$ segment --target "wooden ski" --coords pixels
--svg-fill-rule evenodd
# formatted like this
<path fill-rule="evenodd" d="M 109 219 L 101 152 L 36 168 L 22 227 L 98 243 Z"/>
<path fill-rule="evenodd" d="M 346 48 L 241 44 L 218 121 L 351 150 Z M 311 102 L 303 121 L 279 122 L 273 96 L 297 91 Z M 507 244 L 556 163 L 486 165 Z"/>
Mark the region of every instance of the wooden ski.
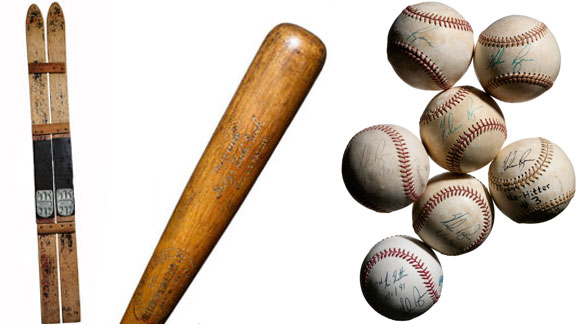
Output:
<path fill-rule="evenodd" d="M 47 19 L 47 38 L 48 60 L 51 64 L 64 66 L 61 72 L 49 74 L 51 117 L 51 123 L 61 129 L 53 134 L 52 141 L 56 211 L 57 223 L 62 227 L 58 234 L 59 242 L 60 285 L 62 309 L 62 319 L 64 323 L 80 322 L 80 306 L 75 226 L 75 209 L 72 162 L 67 85 L 66 62 L 65 23 L 63 12 L 58 3 L 53 3 L 50 8 Z"/>
<path fill-rule="evenodd" d="M 55 2 L 50 9 L 47 21 L 48 60 L 46 60 L 46 46 L 42 14 L 36 5 L 30 6 L 27 16 L 26 25 L 33 139 L 36 200 L 36 213 L 39 247 L 42 323 L 60 323 L 60 313 L 64 322 L 80 322 L 80 310 L 75 228 L 75 213 L 72 174 L 72 167 L 67 90 L 64 18 L 60 6 Z M 58 269 L 60 273 L 60 283 L 58 279 Z"/>
<path fill-rule="evenodd" d="M 36 219 L 38 231 L 38 240 L 40 275 L 41 303 L 41 313 L 42 323 L 60 323 L 60 310 L 58 286 L 57 239 L 56 235 L 44 231 L 55 226 L 54 200 L 52 162 L 51 133 L 47 131 L 50 127 L 50 119 L 47 75 L 43 73 L 29 73 L 30 99 L 32 122 L 34 157 L 35 185 Z M 36 5 L 31 5 L 28 11 L 26 23 L 27 51 L 29 69 L 33 71 L 35 67 L 45 66 L 46 60 L 44 25 L 42 14 Z"/>

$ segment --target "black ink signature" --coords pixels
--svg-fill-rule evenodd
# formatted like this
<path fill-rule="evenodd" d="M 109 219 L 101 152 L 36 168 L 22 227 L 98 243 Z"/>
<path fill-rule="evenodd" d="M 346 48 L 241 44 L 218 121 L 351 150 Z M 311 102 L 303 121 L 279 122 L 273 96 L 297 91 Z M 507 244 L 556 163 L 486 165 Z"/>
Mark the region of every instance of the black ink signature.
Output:
<path fill-rule="evenodd" d="M 402 298 L 400 298 L 401 307 L 403 313 L 409 313 L 413 311 L 417 308 L 419 307 L 423 307 L 425 304 L 424 296 L 426 296 L 427 292 L 424 292 L 424 294 L 421 294 L 416 286 L 414 286 L 413 289 L 413 294 L 412 299 L 406 297 Z"/>
<path fill-rule="evenodd" d="M 480 224 L 475 224 L 456 232 L 456 237 L 458 240 L 462 240 L 465 239 L 470 241 L 472 239 L 468 236 L 474 234 L 480 230 L 481 226 Z"/>
<path fill-rule="evenodd" d="M 535 159 L 527 159 L 531 152 L 531 149 L 529 149 L 523 153 L 520 157 L 518 163 L 515 164 L 515 160 L 517 155 L 517 151 L 511 152 L 508 155 L 505 159 L 504 158 L 503 165 L 504 171 L 505 171 L 511 168 L 517 167 L 520 169 L 518 170 L 523 170 L 527 162 L 535 161 Z"/>
<path fill-rule="evenodd" d="M 415 286 L 413 289 L 413 294 L 415 303 L 415 307 L 422 307 L 425 305 L 425 301 L 423 298 L 427 294 L 426 290 L 423 294 L 420 294 L 419 290 Z"/>

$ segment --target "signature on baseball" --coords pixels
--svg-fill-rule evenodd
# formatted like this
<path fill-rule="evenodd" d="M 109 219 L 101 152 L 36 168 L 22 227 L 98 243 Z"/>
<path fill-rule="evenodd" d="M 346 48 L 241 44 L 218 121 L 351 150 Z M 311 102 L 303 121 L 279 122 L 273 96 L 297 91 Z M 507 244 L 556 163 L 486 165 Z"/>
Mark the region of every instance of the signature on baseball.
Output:
<path fill-rule="evenodd" d="M 497 65 L 505 63 L 506 62 L 502 60 L 502 58 L 504 54 L 505 48 L 500 48 L 496 53 L 492 54 L 490 54 L 490 61 L 487 67 L 487 70 L 496 66 Z"/>
<path fill-rule="evenodd" d="M 403 314 L 404 313 L 409 313 L 413 311 L 419 307 L 423 307 L 425 305 L 425 301 L 423 297 L 428 293 L 425 290 L 423 294 L 422 293 L 421 295 L 419 290 L 415 285 L 413 288 L 413 294 L 412 298 L 406 297 L 401 297 L 400 300 L 401 305 Z"/>
<path fill-rule="evenodd" d="M 518 73 L 522 68 L 522 64 L 525 62 L 531 62 L 535 60 L 532 58 L 525 58 L 528 54 L 530 52 L 532 43 L 529 43 L 521 49 L 513 60 L 511 64 L 513 69 L 513 73 Z M 506 63 L 502 58 L 505 52 L 505 48 L 501 48 L 495 53 L 490 55 L 490 60 L 488 64 L 487 69 L 488 70 L 498 65 Z"/>
<path fill-rule="evenodd" d="M 389 270 L 385 275 L 383 279 L 382 276 L 379 281 L 375 282 L 377 286 L 383 286 L 385 290 L 389 287 L 394 286 L 397 291 L 398 287 L 401 291 L 405 289 L 405 284 L 401 283 L 396 288 L 396 284 L 402 280 L 404 278 L 408 276 L 403 267 L 399 267 L 401 268 L 395 270 L 390 274 Z"/>
<path fill-rule="evenodd" d="M 403 267 L 398 268 L 393 271 L 387 271 L 383 279 L 381 276 L 380 280 L 375 283 L 378 288 L 383 287 L 385 292 L 384 300 L 390 300 L 394 297 L 397 297 L 399 293 L 403 293 L 406 289 L 406 284 L 401 280 L 409 275 L 408 274 Z"/>
<path fill-rule="evenodd" d="M 475 234 L 480 230 L 481 226 L 480 224 L 476 224 L 468 225 L 468 212 L 463 212 L 454 214 L 449 219 L 440 222 L 445 228 L 448 232 L 444 230 L 438 230 L 437 234 L 444 242 L 450 246 L 454 247 L 454 239 L 450 238 L 450 233 L 454 233 L 456 236 L 456 240 L 466 240 L 471 241 L 472 239 L 470 236 Z"/>
<path fill-rule="evenodd" d="M 442 136 L 443 143 L 445 139 L 462 127 L 462 124 L 457 125 L 459 126 L 454 126 L 453 115 L 452 111 L 444 116 L 440 124 L 440 128 Z"/>
<path fill-rule="evenodd" d="M 534 59 L 531 59 L 525 58 L 526 56 L 530 51 L 532 43 L 529 43 L 523 47 L 514 59 L 512 63 L 513 67 L 513 72 L 516 73 L 520 72 L 523 63 L 526 62 L 534 61 Z"/>
<path fill-rule="evenodd" d="M 428 27 L 420 29 L 412 33 L 407 37 L 406 42 L 410 45 L 412 45 L 418 40 L 424 41 L 426 43 L 432 48 L 434 48 L 434 47 L 430 40 L 422 35 L 424 33 L 440 28 L 440 26 L 431 26 L 433 27 Z"/>
<path fill-rule="evenodd" d="M 517 162 L 516 159 L 518 155 L 518 151 L 514 151 L 509 153 L 503 162 L 503 170 L 505 171 L 512 168 L 518 168 L 521 172 L 524 168 L 527 162 L 531 162 L 536 160 L 534 159 L 530 159 L 528 158 L 532 150 L 533 149 L 528 149 L 521 154 Z"/>
<path fill-rule="evenodd" d="M 373 165 L 377 167 L 379 175 L 385 175 L 387 171 L 386 164 L 386 155 L 388 154 L 386 151 L 387 144 L 385 140 L 381 140 L 374 144 L 367 144 L 363 145 L 361 152 L 360 159 L 359 163 L 361 168 L 366 168 Z"/>
<path fill-rule="evenodd" d="M 484 107 L 484 105 L 479 105 L 481 106 L 474 107 L 474 99 L 470 96 L 468 96 L 466 101 L 467 107 L 467 116 L 468 120 L 473 121 L 477 120 L 476 119 L 476 117 L 475 112 L 480 109 Z"/>
<path fill-rule="evenodd" d="M 401 267 L 392 271 L 387 271 L 383 279 L 382 276 L 379 281 L 375 282 L 377 287 L 384 287 L 385 293 L 384 300 L 390 300 L 394 297 L 398 297 L 399 293 L 401 294 L 399 298 L 403 313 L 409 313 L 413 311 L 417 308 L 425 305 L 424 297 L 427 293 L 425 290 L 422 295 L 416 286 L 413 286 L 412 292 L 412 296 L 406 297 L 405 290 L 406 292 L 406 283 L 402 281 L 403 278 L 408 277 L 408 273 Z"/>

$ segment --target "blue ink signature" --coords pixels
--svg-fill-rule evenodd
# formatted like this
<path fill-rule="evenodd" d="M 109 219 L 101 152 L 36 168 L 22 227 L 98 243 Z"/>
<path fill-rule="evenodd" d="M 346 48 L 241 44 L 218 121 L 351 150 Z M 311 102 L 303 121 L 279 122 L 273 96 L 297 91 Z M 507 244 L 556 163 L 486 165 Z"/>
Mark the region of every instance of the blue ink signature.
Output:
<path fill-rule="evenodd" d="M 428 27 L 420 29 L 412 33 L 407 37 L 406 42 L 407 42 L 411 45 L 413 45 L 417 40 L 421 40 L 425 42 L 432 48 L 434 48 L 433 44 L 425 37 L 420 35 L 423 33 L 434 30 L 435 29 L 440 28 L 440 26 L 431 26 L 433 27 Z"/>
<path fill-rule="evenodd" d="M 384 286 L 384 290 L 385 289 L 391 285 L 389 281 L 388 280 L 388 273 L 386 273 L 386 275 L 384 279 L 383 280 L 381 276 L 380 279 L 380 280 L 376 282 L 376 285 L 379 286 Z"/>
<path fill-rule="evenodd" d="M 503 55 L 504 55 L 505 49 L 506 48 L 500 48 L 495 54 L 491 54 L 490 57 L 490 61 L 487 67 L 487 70 L 496 66 L 497 65 L 505 63 L 505 61 L 501 60 Z"/>
<path fill-rule="evenodd" d="M 467 116 L 468 120 L 474 121 L 476 120 L 475 111 L 480 109 L 484 107 L 484 105 L 482 105 L 477 107 L 473 107 L 474 103 L 474 102 L 473 98 L 469 96 L 468 98 L 467 96 Z"/>
<path fill-rule="evenodd" d="M 393 297 L 398 296 L 398 293 L 404 291 L 406 288 L 406 283 L 400 282 L 403 278 L 409 276 L 405 272 L 404 268 L 402 267 L 400 268 L 393 271 L 395 272 L 386 272 L 385 278 L 381 277 L 378 281 L 375 282 L 376 289 L 380 291 L 380 287 L 384 288 L 384 292 L 381 292 L 385 301 L 389 300 Z"/>
<path fill-rule="evenodd" d="M 469 214 L 466 211 L 461 213 L 452 214 L 452 218 L 440 222 L 447 230 L 456 234 L 456 240 L 471 240 L 470 235 L 474 234 L 480 230 L 481 224 L 476 224 L 463 228 L 460 227 L 467 222 L 467 218 L 463 218 Z M 444 235 L 446 240 L 449 245 L 453 246 L 453 241 L 449 239 Z"/>
<path fill-rule="evenodd" d="M 408 276 L 409 275 L 405 273 L 403 267 L 402 267 L 399 269 L 394 271 L 392 275 L 393 279 L 393 284 L 395 284 L 403 278 Z"/>
<path fill-rule="evenodd" d="M 400 268 L 395 270 L 394 270 L 390 276 L 390 272 L 386 272 L 386 274 L 384 278 L 381 277 L 379 281 L 377 283 L 378 286 L 384 286 L 384 289 L 391 286 L 391 285 L 395 285 L 404 278 L 408 276 L 403 267 Z M 403 284 L 400 284 L 400 287 L 402 291 L 403 289 Z M 389 280 L 389 276 L 391 277 Z"/>
<path fill-rule="evenodd" d="M 512 63 L 513 67 L 513 72 L 516 73 L 520 72 L 523 63 L 526 62 L 530 62 L 535 60 L 533 59 L 524 58 L 530 51 L 531 47 L 531 43 L 529 43 L 523 47 L 514 59 Z"/>
<path fill-rule="evenodd" d="M 446 227 L 450 232 L 454 232 L 454 229 L 458 228 L 461 225 L 466 222 L 466 218 L 462 219 L 464 217 L 468 215 L 468 213 L 467 212 L 463 212 L 461 213 L 457 213 L 452 215 L 452 218 L 451 218 L 447 220 L 439 222 Z"/>
<path fill-rule="evenodd" d="M 463 125 L 454 126 L 453 120 L 453 116 L 452 112 L 451 112 L 446 115 L 443 118 L 440 124 L 440 127 L 442 135 L 442 141 L 445 142 L 443 141 L 462 126 Z"/>

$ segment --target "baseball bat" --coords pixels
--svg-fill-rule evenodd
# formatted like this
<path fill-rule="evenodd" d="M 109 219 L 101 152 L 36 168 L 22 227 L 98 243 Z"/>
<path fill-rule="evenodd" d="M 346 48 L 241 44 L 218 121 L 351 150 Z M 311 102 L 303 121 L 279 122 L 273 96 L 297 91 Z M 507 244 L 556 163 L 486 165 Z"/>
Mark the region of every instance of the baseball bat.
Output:
<path fill-rule="evenodd" d="M 195 169 L 151 258 L 121 322 L 122 324 L 141 323 L 153 324 L 165 322 L 192 281 L 242 203 L 311 88 L 325 61 L 326 50 L 321 40 L 303 28 L 290 24 L 279 24 L 268 34 L 252 62 L 216 129 Z"/>

